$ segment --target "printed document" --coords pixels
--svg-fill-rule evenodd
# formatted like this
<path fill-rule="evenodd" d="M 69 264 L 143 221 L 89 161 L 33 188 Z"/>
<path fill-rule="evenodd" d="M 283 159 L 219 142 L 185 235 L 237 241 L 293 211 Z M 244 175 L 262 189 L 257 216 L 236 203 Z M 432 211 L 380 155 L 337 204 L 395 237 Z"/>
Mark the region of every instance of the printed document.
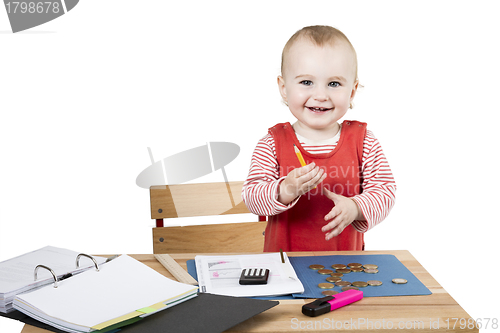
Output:
<path fill-rule="evenodd" d="M 301 293 L 305 290 L 297 276 L 286 254 L 282 253 L 286 263 L 282 263 L 280 253 L 265 253 L 267 254 L 245 255 L 196 256 L 195 261 L 200 291 L 214 294 L 230 296 L 250 297 L 259 296 L 273 296 L 290 294 L 295 293 Z M 270 274 L 267 285 L 240 285 L 239 282 L 242 270 L 246 268 L 266 268 L 270 270 Z"/>

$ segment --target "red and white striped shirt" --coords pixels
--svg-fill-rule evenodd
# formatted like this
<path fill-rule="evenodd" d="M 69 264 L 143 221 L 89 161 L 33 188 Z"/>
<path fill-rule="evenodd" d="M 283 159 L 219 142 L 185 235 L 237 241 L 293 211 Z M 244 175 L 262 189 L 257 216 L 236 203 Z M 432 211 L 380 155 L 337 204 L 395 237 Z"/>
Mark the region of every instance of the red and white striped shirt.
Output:
<path fill-rule="evenodd" d="M 361 194 L 352 197 L 361 209 L 366 221 L 355 221 L 351 224 L 358 231 L 363 233 L 369 230 L 386 218 L 395 202 L 396 185 L 390 168 L 380 144 L 371 131 L 367 130 L 363 145 L 362 168 L 363 181 Z M 288 205 L 284 205 L 277 200 L 279 183 L 286 177 L 279 178 L 279 166 L 277 161 L 274 138 L 268 133 L 258 143 L 254 151 L 251 162 L 249 174 L 243 186 L 242 193 L 243 200 L 252 213 L 262 216 L 276 215 L 294 206 L 300 197 L 296 199 Z M 335 137 L 321 142 L 313 142 L 296 134 L 299 141 L 306 151 L 314 154 L 327 153 L 335 149 L 340 135 L 340 130 Z"/>

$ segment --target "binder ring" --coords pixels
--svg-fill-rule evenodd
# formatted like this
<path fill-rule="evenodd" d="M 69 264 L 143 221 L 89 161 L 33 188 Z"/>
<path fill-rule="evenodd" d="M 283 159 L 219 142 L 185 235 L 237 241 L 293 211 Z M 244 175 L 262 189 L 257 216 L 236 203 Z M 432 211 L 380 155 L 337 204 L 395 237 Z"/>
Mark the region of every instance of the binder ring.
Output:
<path fill-rule="evenodd" d="M 93 261 L 97 272 L 101 271 L 100 270 L 97 262 L 92 256 L 82 253 L 81 253 L 77 256 L 76 261 L 76 268 L 79 268 L 79 260 L 81 256 L 84 256 L 89 258 Z"/>
<path fill-rule="evenodd" d="M 54 288 L 57 288 L 58 286 L 58 281 L 59 281 L 54 271 L 50 268 L 44 265 L 38 265 L 35 267 L 34 274 L 34 279 L 36 282 L 37 278 L 37 273 L 39 268 L 43 268 L 49 270 L 49 271 L 52 275 L 54 279 Z"/>

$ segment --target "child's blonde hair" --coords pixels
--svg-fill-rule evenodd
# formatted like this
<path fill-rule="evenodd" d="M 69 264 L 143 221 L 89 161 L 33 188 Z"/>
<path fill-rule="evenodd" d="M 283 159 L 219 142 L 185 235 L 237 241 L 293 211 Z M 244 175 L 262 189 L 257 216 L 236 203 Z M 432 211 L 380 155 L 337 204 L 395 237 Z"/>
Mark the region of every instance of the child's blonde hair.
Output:
<path fill-rule="evenodd" d="M 347 37 L 339 30 L 330 26 L 319 26 L 311 26 L 305 27 L 298 31 L 289 39 L 284 48 L 282 53 L 281 70 L 282 76 L 285 62 L 286 55 L 288 51 L 294 43 L 296 41 L 302 38 L 309 38 L 312 42 L 318 46 L 322 46 L 327 44 L 334 45 L 337 41 L 341 40 L 346 42 L 352 50 L 354 56 L 355 66 L 355 80 L 358 80 L 357 69 L 357 58 L 356 53 L 354 48 Z"/>

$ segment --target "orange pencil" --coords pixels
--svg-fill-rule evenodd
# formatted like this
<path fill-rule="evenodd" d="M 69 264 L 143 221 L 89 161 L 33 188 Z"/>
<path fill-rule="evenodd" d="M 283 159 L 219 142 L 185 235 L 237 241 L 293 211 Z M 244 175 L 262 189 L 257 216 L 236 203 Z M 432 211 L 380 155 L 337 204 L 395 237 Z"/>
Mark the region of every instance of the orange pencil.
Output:
<path fill-rule="evenodd" d="M 299 149 L 294 145 L 294 150 L 298 158 L 301 165 L 301 166 L 305 166 L 306 164 L 306 163 Z M 316 186 L 313 188 L 316 189 Z"/>
<path fill-rule="evenodd" d="M 294 149 L 297 156 L 301 165 L 301 166 L 305 166 L 306 164 L 306 163 L 299 149 L 294 145 Z"/>

